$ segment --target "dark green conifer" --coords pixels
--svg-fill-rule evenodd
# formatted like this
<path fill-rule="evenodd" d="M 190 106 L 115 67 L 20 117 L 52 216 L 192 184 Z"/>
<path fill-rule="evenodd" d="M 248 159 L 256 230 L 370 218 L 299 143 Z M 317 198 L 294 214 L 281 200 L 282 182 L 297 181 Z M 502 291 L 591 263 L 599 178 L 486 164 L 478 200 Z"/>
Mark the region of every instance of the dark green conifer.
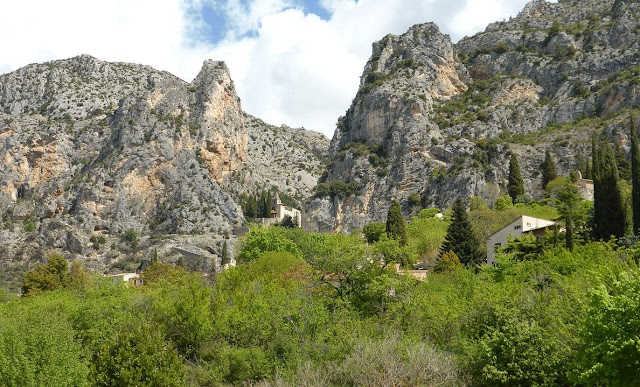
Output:
<path fill-rule="evenodd" d="M 626 158 L 624 152 L 620 147 L 616 147 L 615 153 L 615 157 L 618 167 L 619 178 L 622 180 L 628 181 L 632 179 L 631 172 L 631 167 L 629 162 Z"/>
<path fill-rule="evenodd" d="M 593 179 L 592 168 L 592 166 L 591 161 L 588 161 L 587 160 L 585 173 L 583 177 L 585 179 Z"/>
<path fill-rule="evenodd" d="M 399 241 L 400 245 L 402 246 L 406 245 L 407 240 L 405 224 L 400 205 L 396 200 L 393 200 L 388 212 L 388 215 L 386 225 L 386 231 L 389 236 L 390 237 Z"/>
<path fill-rule="evenodd" d="M 518 161 L 515 155 L 512 152 L 509 167 L 509 171 L 507 191 L 513 202 L 515 203 L 518 197 L 524 195 L 524 187 L 520 169 Z"/>
<path fill-rule="evenodd" d="M 480 246 L 480 243 L 473 230 L 467 214 L 467 209 L 460 196 L 453 205 L 453 213 L 451 222 L 447 230 L 445 240 L 440 248 L 440 257 L 449 252 L 452 251 L 458 256 L 461 263 L 466 265 L 477 266 L 485 262 L 485 257 Z"/>
<path fill-rule="evenodd" d="M 557 174 L 555 164 L 548 149 L 545 154 L 545 158 L 541 166 L 542 168 L 542 180 L 543 188 L 546 188 L 547 184 L 553 180 L 557 178 Z"/>
<path fill-rule="evenodd" d="M 632 147 L 631 148 L 632 191 L 632 205 L 633 231 L 636 235 L 640 229 L 640 147 L 635 126 L 633 119 L 631 119 L 630 126 Z"/>
<path fill-rule="evenodd" d="M 594 235 L 596 239 L 610 240 L 611 235 L 618 238 L 624 236 L 628 228 L 626 203 L 619 180 L 618 168 L 614 154 L 610 145 L 606 144 L 596 145 L 593 139 L 592 146 L 594 149 L 593 155 L 594 193 Z"/>
<path fill-rule="evenodd" d="M 230 263 L 230 259 L 228 249 L 228 245 L 226 240 L 225 240 L 222 251 L 221 264 L 223 266 Z"/>

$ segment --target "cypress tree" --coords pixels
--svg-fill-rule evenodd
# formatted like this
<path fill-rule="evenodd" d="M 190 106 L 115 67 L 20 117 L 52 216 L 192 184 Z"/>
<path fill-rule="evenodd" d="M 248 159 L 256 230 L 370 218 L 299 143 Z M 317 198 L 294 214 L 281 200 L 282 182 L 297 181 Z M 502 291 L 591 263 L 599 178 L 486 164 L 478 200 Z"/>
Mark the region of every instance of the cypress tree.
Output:
<path fill-rule="evenodd" d="M 595 146 L 594 140 L 594 163 L 593 167 L 594 179 L 594 236 L 598 239 L 608 240 L 611 236 L 620 237 L 624 236 L 628 227 L 627 220 L 626 203 L 619 180 L 618 168 L 614 154 L 610 146 L 606 144 L 605 145 Z"/>
<path fill-rule="evenodd" d="M 402 246 L 406 245 L 407 239 L 406 232 L 405 223 L 399 203 L 395 200 L 393 200 L 388 212 L 388 215 L 386 225 L 386 231 L 389 236 L 390 237 L 399 241 L 400 245 Z"/>
<path fill-rule="evenodd" d="M 632 179 L 631 172 L 631 167 L 625 156 L 624 151 L 620 147 L 616 147 L 615 157 L 618 167 L 619 178 L 623 180 L 628 181 Z"/>
<path fill-rule="evenodd" d="M 223 266 L 230 263 L 230 259 L 228 251 L 228 246 L 227 241 L 225 241 L 223 247 L 222 251 L 221 264 Z"/>
<path fill-rule="evenodd" d="M 524 195 L 524 187 L 520 169 L 516 156 L 512 152 L 509 167 L 508 185 L 507 190 L 509 195 L 515 204 L 517 197 Z"/>
<path fill-rule="evenodd" d="M 585 211 L 581 204 L 581 199 L 578 193 L 577 187 L 571 183 L 567 182 L 557 196 L 557 208 L 560 220 L 564 221 L 565 227 L 566 246 L 568 250 L 573 251 L 574 245 L 574 233 L 575 227 L 583 221 L 585 217 Z"/>
<path fill-rule="evenodd" d="M 632 188 L 632 205 L 633 231 L 636 235 L 640 229 L 640 146 L 639 148 L 637 133 L 633 119 L 632 118 L 630 124 L 632 148 L 631 149 Z"/>
<path fill-rule="evenodd" d="M 453 206 L 453 215 L 452 220 L 447 230 L 445 240 L 440 248 L 440 260 L 444 254 L 446 254 L 451 251 L 457 256 L 462 264 L 468 265 L 477 266 L 485 261 L 485 257 L 480 247 L 480 243 L 472 229 L 471 224 L 468 218 L 466 207 L 459 196 Z"/>
<path fill-rule="evenodd" d="M 593 179 L 592 168 L 592 166 L 591 161 L 587 161 L 585 173 L 583 178 L 586 179 Z"/>
<path fill-rule="evenodd" d="M 553 180 L 557 178 L 557 174 L 555 165 L 548 149 L 545 154 L 545 158 L 541 166 L 542 170 L 542 180 L 543 188 L 546 188 L 547 184 Z"/>

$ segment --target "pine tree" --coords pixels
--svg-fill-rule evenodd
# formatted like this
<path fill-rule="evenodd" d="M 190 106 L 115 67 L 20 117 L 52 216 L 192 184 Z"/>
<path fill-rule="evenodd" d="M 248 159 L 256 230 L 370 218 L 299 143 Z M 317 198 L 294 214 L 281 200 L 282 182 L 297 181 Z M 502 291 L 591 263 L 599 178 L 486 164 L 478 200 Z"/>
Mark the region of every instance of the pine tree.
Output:
<path fill-rule="evenodd" d="M 632 156 L 631 160 L 632 178 L 632 205 L 633 231 L 636 235 L 640 229 L 640 147 L 635 126 L 633 119 L 631 119 L 630 125 L 632 146 L 631 151 Z"/>
<path fill-rule="evenodd" d="M 509 171 L 507 191 L 513 202 L 516 202 L 517 197 L 524 195 L 524 187 L 520 169 L 516 156 L 512 152 L 509 167 Z"/>
<path fill-rule="evenodd" d="M 459 258 L 461 263 L 467 265 L 477 266 L 485 261 L 485 257 L 481 249 L 479 241 L 474 233 L 467 215 L 467 210 L 460 196 L 453 205 L 453 216 L 444 241 L 440 249 L 440 259 L 445 254 L 451 251 Z"/>
<path fill-rule="evenodd" d="M 557 174 L 555 164 L 551 156 L 549 151 L 547 150 L 545 154 L 545 158 L 541 166 L 542 170 L 542 180 L 543 188 L 546 188 L 547 184 L 553 180 L 557 178 Z"/>
<path fill-rule="evenodd" d="M 399 241 L 400 245 L 402 246 L 406 245 L 407 240 L 405 224 L 400 205 L 396 200 L 393 200 L 388 212 L 388 215 L 386 225 L 386 231 L 389 236 L 390 237 Z"/>

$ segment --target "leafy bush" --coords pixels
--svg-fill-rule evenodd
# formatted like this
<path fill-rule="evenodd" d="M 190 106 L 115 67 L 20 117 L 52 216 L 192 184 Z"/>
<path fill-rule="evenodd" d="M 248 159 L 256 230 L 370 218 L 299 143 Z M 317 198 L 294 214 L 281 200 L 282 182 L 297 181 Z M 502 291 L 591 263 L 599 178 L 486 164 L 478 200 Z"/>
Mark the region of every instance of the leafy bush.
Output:
<path fill-rule="evenodd" d="M 320 183 L 315 186 L 313 190 L 316 197 L 330 197 L 332 198 L 336 196 L 342 198 L 353 195 L 360 191 L 361 187 L 360 184 L 354 182 L 350 183 L 345 182 L 340 180 L 334 180 L 328 183 Z"/>

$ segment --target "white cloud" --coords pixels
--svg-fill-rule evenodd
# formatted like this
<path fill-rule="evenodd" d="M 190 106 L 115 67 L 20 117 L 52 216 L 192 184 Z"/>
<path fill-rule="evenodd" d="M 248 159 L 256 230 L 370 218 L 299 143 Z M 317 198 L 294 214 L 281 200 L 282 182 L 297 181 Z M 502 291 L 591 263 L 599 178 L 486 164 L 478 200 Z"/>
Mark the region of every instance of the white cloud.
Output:
<path fill-rule="evenodd" d="M 274 124 L 284 123 L 294 126 L 304 126 L 332 136 L 337 118 L 348 108 L 357 90 L 362 69 L 371 52 L 371 43 L 390 33 L 401 34 L 414 24 L 431 21 L 437 22 L 443 32 L 452 34 L 455 40 L 483 29 L 489 22 L 515 15 L 528 0 L 367 0 L 322 0 L 320 4 L 332 14 L 331 19 L 326 21 L 294 9 L 278 10 L 273 8 L 259 19 L 257 35 L 249 39 L 221 42 L 213 51 L 214 55 L 225 59 L 229 64 L 245 109 L 249 112 Z"/>
<path fill-rule="evenodd" d="M 371 43 L 389 33 L 404 33 L 412 24 L 434 21 L 455 40 L 484 28 L 489 22 L 515 15 L 528 0 L 320 0 L 320 5 L 331 14 L 330 20 L 323 20 L 315 15 L 303 13 L 301 0 L 113 0 L 108 2 L 92 0 L 23 0 L 1 2 L 0 12 L 4 17 L 0 27 L 0 47 L 4 48 L 0 62 L 0 73 L 31 63 L 69 57 L 86 53 L 104 60 L 138 62 L 171 72 L 188 81 L 195 77 L 205 59 L 225 60 L 229 66 L 245 110 L 271 123 L 305 127 L 321 131 L 331 136 L 337 119 L 348 107 L 357 90 L 360 75 L 371 50 Z M 225 40 L 219 42 L 203 41 L 205 27 L 198 11 L 205 4 L 226 14 Z"/>

